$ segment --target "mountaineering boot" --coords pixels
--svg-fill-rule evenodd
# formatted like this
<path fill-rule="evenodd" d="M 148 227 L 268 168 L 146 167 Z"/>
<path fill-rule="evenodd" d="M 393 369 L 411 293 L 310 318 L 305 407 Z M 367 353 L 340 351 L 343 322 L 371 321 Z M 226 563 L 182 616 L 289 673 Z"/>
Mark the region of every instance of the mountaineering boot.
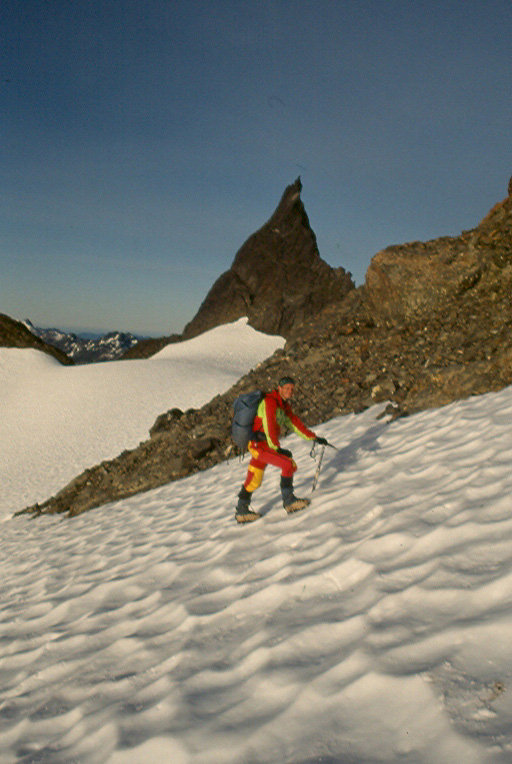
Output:
<path fill-rule="evenodd" d="M 235 518 L 238 523 L 249 523 L 261 518 L 261 513 L 254 512 L 250 509 L 251 493 L 247 491 L 243 486 L 238 496 L 238 501 L 235 513 Z"/>
<path fill-rule="evenodd" d="M 283 502 L 283 505 L 287 513 L 292 513 L 300 510 L 308 506 L 310 503 L 309 499 L 295 497 L 293 490 L 293 477 L 281 477 L 281 490 Z"/>

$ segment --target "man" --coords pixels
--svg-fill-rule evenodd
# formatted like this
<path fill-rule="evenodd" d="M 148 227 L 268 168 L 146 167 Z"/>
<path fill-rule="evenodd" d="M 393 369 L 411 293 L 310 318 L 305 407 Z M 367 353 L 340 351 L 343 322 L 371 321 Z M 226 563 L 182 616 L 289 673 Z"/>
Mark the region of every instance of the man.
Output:
<path fill-rule="evenodd" d="M 266 466 L 270 464 L 281 469 L 281 491 L 284 509 L 289 513 L 302 509 L 310 503 L 309 499 L 296 499 L 293 490 L 293 476 L 297 469 L 296 465 L 289 450 L 281 448 L 279 440 L 282 428 L 292 429 L 303 439 L 326 445 L 327 441 L 308 429 L 292 411 L 290 403 L 295 391 L 295 382 L 291 377 L 285 376 L 280 379 L 277 388 L 264 396 L 259 405 L 252 429 L 258 437 L 249 442 L 248 449 L 252 457 L 248 469 L 247 476 L 238 496 L 235 518 L 238 523 L 253 522 L 262 516 L 258 513 L 250 510 L 251 495 L 261 484 Z"/>

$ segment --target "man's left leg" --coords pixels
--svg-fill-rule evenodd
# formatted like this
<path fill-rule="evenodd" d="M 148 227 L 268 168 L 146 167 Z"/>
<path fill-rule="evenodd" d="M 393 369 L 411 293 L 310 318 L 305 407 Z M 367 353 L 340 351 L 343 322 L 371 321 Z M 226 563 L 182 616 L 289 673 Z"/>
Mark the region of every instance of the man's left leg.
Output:
<path fill-rule="evenodd" d="M 293 476 L 281 476 L 281 490 L 283 505 L 288 514 L 301 510 L 310 504 L 310 500 L 305 498 L 298 498 L 294 495 L 293 482 Z"/>

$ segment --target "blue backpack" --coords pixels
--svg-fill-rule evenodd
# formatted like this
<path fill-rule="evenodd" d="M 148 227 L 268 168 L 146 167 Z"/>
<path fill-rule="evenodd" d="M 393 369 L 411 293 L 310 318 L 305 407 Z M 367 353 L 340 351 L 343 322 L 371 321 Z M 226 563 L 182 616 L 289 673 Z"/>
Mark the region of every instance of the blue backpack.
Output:
<path fill-rule="evenodd" d="M 252 391 L 254 392 L 245 393 L 236 398 L 233 404 L 234 414 L 231 427 L 231 435 L 234 442 L 240 449 L 245 450 L 250 440 L 257 438 L 253 430 L 253 424 L 259 405 L 265 394 L 260 391 Z"/>

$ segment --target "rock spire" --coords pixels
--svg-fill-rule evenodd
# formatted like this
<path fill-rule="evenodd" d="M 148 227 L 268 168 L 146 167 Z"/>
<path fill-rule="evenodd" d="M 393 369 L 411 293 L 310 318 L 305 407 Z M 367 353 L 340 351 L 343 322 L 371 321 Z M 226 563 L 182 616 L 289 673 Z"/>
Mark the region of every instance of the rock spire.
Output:
<path fill-rule="evenodd" d="M 271 334 L 280 334 L 288 338 L 305 319 L 310 319 L 328 304 L 341 302 L 354 285 L 350 275 L 342 268 L 333 269 L 321 259 L 314 234 L 300 196 L 302 185 L 299 177 L 295 182 L 287 187 L 275 211 L 267 223 L 249 237 L 239 250 L 229 270 L 222 274 L 213 285 L 192 321 L 185 327 L 183 338 L 190 338 L 216 326 L 246 316 L 255 329 Z"/>

